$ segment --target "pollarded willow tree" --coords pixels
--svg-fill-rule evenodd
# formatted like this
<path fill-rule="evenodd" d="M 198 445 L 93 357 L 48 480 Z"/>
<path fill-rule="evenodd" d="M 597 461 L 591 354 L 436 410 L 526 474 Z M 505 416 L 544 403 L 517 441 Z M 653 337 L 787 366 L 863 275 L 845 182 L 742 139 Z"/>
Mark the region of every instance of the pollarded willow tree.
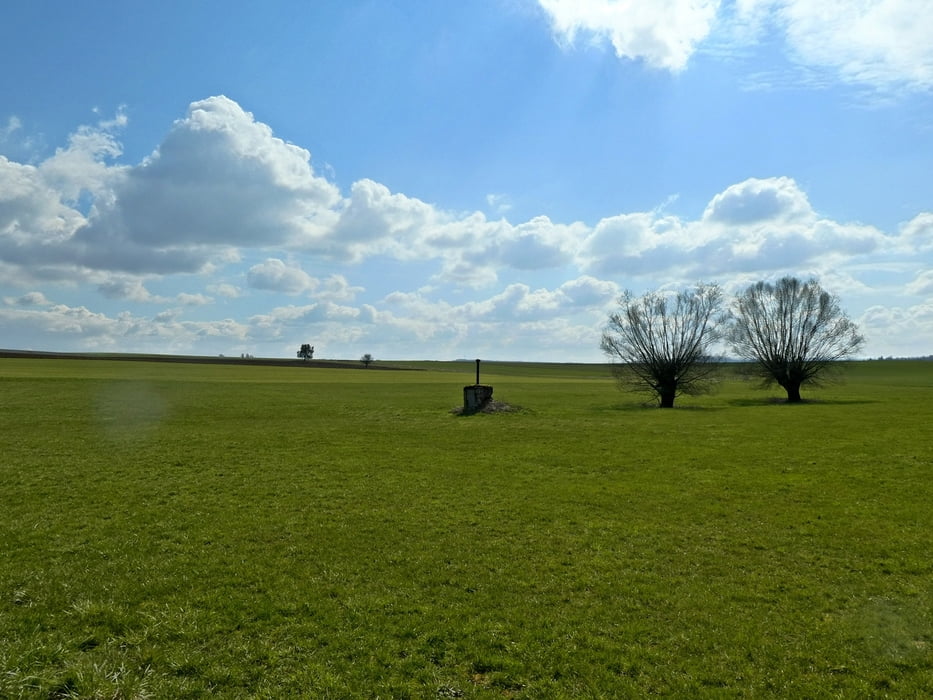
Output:
<path fill-rule="evenodd" d="M 619 310 L 611 314 L 601 342 L 601 348 L 616 364 L 616 372 L 623 386 L 638 391 L 646 391 L 654 395 L 662 408 L 672 407 L 677 396 L 703 393 L 708 390 L 718 365 L 709 350 L 721 337 L 723 296 L 719 286 L 710 284 L 698 284 L 695 288 L 671 294 L 653 291 L 637 298 L 627 290 L 619 300 Z"/>
<path fill-rule="evenodd" d="M 823 290 L 814 278 L 803 282 L 794 277 L 785 277 L 775 283 L 757 282 L 737 297 L 734 303 L 729 339 L 733 351 L 740 357 L 754 362 L 758 373 L 767 384 L 776 383 L 786 391 L 788 403 L 801 402 L 800 388 L 806 383 L 815 384 L 839 362 L 855 354 L 864 342 L 855 323 L 846 316 L 836 297 Z"/>

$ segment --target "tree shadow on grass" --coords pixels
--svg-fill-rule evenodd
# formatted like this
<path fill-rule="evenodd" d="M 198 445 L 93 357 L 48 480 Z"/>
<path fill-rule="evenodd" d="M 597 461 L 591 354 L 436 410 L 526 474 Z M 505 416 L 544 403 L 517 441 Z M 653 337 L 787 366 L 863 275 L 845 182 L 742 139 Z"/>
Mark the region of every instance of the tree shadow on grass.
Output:
<path fill-rule="evenodd" d="M 642 412 L 647 411 L 680 412 L 684 411 L 697 412 L 713 412 L 723 410 L 723 407 L 717 406 L 695 405 L 678 405 L 676 402 L 673 408 L 669 408 L 661 409 L 657 402 L 630 403 L 620 403 L 609 405 L 604 405 L 594 408 L 599 412 Z"/>
<path fill-rule="evenodd" d="M 795 406 L 818 405 L 863 405 L 880 403 L 880 400 L 870 399 L 831 399 L 809 398 L 796 403 L 788 402 L 786 398 L 776 397 L 766 397 L 768 398 L 750 399 L 732 399 L 728 401 L 728 405 L 739 407 L 769 406 L 776 405 Z"/>

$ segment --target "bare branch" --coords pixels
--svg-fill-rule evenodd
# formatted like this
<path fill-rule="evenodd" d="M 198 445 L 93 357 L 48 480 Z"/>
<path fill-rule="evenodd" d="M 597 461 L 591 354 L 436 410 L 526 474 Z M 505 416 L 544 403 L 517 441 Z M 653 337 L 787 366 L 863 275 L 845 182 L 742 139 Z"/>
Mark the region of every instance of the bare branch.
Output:
<path fill-rule="evenodd" d="M 800 401 L 800 386 L 806 383 L 814 384 L 838 362 L 855 354 L 865 341 L 855 325 L 841 309 L 837 298 L 822 289 L 814 278 L 804 282 L 792 277 L 785 277 L 774 284 L 759 282 L 747 288 L 734 302 L 729 338 L 733 351 L 741 357 L 754 362 L 761 377 L 768 383 L 775 382 L 787 391 L 789 402 Z"/>
<path fill-rule="evenodd" d="M 699 284 L 693 289 L 670 295 L 652 291 L 638 298 L 626 291 L 619 300 L 619 311 L 611 314 L 602 337 L 601 350 L 618 363 L 617 374 L 621 382 L 633 390 L 646 391 L 656 396 L 661 407 L 672 407 L 676 397 L 685 394 L 697 394 L 708 390 L 715 367 L 708 349 L 721 337 L 720 325 L 723 319 L 722 308 L 723 299 L 721 290 L 717 285 Z"/>

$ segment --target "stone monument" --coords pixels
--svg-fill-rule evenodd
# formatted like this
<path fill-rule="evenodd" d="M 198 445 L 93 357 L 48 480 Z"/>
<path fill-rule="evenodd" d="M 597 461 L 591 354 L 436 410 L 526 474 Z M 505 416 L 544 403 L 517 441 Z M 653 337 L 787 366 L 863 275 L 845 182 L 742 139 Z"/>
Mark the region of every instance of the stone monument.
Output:
<path fill-rule="evenodd" d="M 482 385 L 480 382 L 480 359 L 476 359 L 476 380 L 475 384 L 465 386 L 463 390 L 463 398 L 464 402 L 463 409 L 463 413 L 473 413 L 478 411 L 485 407 L 492 398 L 493 394 L 493 387 L 489 385 Z"/>

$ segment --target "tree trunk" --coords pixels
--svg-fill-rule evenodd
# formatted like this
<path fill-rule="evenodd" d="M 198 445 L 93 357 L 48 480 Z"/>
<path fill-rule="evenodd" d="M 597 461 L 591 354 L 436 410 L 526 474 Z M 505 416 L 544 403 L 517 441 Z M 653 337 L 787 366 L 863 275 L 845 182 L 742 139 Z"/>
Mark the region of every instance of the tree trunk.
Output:
<path fill-rule="evenodd" d="M 675 396 L 676 396 L 675 392 L 662 392 L 660 395 L 660 408 L 673 408 L 674 404 Z"/>
<path fill-rule="evenodd" d="M 802 401 L 800 393 L 800 386 L 799 382 L 794 384 L 788 384 L 784 387 L 787 393 L 787 399 L 788 403 L 797 403 Z"/>

